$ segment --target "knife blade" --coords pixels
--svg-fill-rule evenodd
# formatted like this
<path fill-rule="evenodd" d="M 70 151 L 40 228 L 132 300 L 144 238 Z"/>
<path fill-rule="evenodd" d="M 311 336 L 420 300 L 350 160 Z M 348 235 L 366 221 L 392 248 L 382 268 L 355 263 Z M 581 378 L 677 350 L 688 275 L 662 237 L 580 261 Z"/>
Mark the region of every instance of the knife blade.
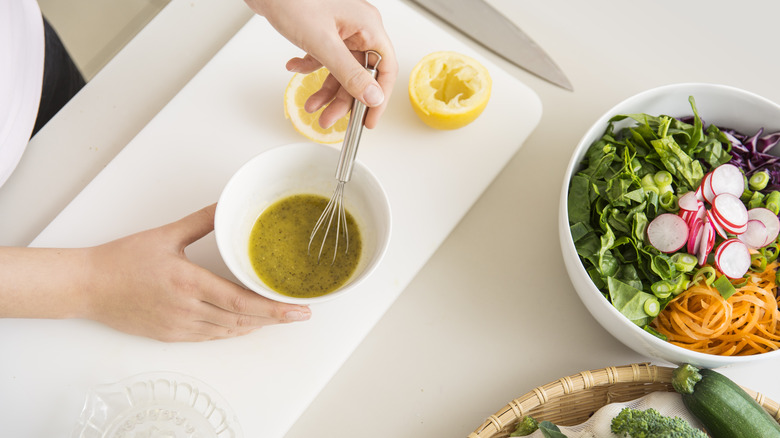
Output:
<path fill-rule="evenodd" d="M 573 90 L 571 83 L 563 72 L 546 52 L 523 31 L 499 11 L 483 0 L 410 0 L 472 39 L 492 52 L 513 64 L 543 79 L 568 90 Z"/>

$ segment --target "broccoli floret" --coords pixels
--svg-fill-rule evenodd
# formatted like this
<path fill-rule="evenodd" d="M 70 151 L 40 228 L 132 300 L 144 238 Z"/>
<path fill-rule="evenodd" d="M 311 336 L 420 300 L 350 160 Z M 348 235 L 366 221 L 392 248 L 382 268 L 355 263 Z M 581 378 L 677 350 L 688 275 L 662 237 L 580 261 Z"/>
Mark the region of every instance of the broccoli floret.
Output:
<path fill-rule="evenodd" d="M 530 416 L 525 416 L 517 425 L 514 431 L 509 437 L 518 437 L 527 436 L 531 434 L 536 431 L 539 427 L 538 421 Z"/>
<path fill-rule="evenodd" d="M 640 410 L 629 408 L 625 408 L 611 421 L 611 428 L 612 432 L 622 437 L 639 438 L 708 438 L 706 433 L 693 427 L 683 419 L 678 417 L 668 417 L 662 415 L 654 409 Z"/>
<path fill-rule="evenodd" d="M 683 394 L 693 394 L 695 385 L 702 379 L 702 375 L 699 373 L 699 369 L 689 364 L 684 364 L 673 370 L 672 385 L 676 392 Z"/>

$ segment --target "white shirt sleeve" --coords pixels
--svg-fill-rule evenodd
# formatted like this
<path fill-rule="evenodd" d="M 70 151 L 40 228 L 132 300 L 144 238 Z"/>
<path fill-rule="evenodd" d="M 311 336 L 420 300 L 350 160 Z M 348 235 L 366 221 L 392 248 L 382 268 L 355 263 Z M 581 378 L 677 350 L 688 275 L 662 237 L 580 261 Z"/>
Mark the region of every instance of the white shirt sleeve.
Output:
<path fill-rule="evenodd" d="M 36 0 L 0 0 L 0 186 L 2 186 L 16 167 L 30 138 L 36 120 L 41 94 L 43 77 L 45 49 L 43 19 Z"/>

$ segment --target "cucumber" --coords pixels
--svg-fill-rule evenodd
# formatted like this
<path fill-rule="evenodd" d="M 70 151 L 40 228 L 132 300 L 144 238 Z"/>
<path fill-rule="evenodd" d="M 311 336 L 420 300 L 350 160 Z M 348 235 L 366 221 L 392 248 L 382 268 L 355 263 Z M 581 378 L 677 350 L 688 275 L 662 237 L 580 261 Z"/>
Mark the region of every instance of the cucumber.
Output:
<path fill-rule="evenodd" d="M 738 385 L 725 376 L 710 369 L 700 369 L 686 364 L 676 368 L 673 374 L 672 385 L 681 396 L 686 407 L 702 424 L 713 438 L 780 438 L 780 424 Z"/>

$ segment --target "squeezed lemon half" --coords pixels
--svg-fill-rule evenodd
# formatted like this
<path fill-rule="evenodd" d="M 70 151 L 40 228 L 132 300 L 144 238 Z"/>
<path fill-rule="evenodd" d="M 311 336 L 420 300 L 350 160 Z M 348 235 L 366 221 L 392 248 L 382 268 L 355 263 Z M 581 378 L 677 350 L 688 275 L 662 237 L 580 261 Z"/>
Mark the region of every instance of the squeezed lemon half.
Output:
<path fill-rule="evenodd" d="M 414 111 L 424 123 L 436 129 L 449 130 L 461 128 L 472 122 L 483 112 L 490 98 L 492 82 L 489 72 L 479 61 L 467 56 L 453 51 L 442 51 L 429 54 L 422 58 L 411 72 L 409 82 L 409 96 Z"/>
<path fill-rule="evenodd" d="M 308 113 L 304 108 L 306 100 L 314 93 L 319 90 L 329 73 L 327 69 L 323 67 L 309 74 L 295 73 L 289 82 L 284 94 L 284 105 L 285 117 L 291 121 L 295 130 L 313 142 L 327 144 L 335 144 L 343 141 L 348 123 L 349 113 L 328 128 L 321 128 L 318 122 L 324 107 L 313 113 Z"/>

